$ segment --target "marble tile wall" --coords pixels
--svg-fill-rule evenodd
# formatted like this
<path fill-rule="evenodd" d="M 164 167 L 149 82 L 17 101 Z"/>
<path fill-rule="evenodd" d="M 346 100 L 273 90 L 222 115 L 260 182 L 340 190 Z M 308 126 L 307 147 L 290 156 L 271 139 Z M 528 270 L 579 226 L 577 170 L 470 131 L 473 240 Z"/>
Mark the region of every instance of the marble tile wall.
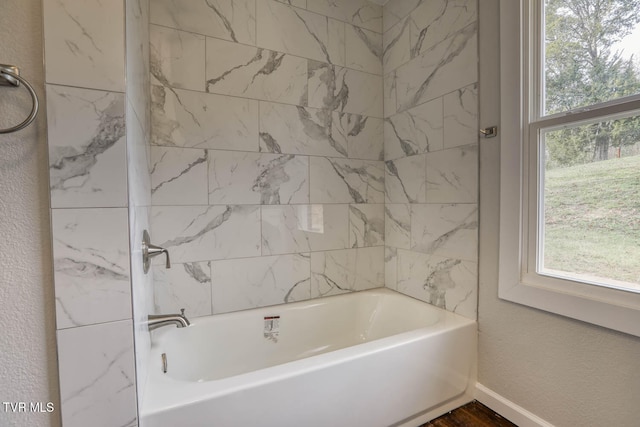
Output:
<path fill-rule="evenodd" d="M 174 266 L 169 270 L 155 264 L 155 311 L 172 312 L 185 307 L 187 315 L 201 316 L 384 286 L 385 195 L 382 8 L 365 0 L 340 1 L 326 0 L 181 0 L 151 0 L 150 25 L 151 124 L 151 224 L 154 243 L 169 249 Z"/>
<path fill-rule="evenodd" d="M 148 1 L 50 0 L 43 2 L 44 18 L 47 106 L 57 331 L 62 423 L 66 426 L 138 426 L 136 385 L 142 385 L 146 370 L 143 363 L 137 363 L 134 354 L 134 335 L 140 362 L 149 346 L 148 332 L 143 321 L 150 310 L 144 303 L 153 299 L 150 277 L 142 275 L 139 251 L 142 228 L 149 228 L 150 185 L 148 159 L 150 110 L 148 48 Z"/>
<path fill-rule="evenodd" d="M 473 319 L 477 316 L 478 163 L 477 18 L 477 0 L 393 0 L 383 7 L 384 139 L 385 183 L 385 284 L 390 288 Z"/>

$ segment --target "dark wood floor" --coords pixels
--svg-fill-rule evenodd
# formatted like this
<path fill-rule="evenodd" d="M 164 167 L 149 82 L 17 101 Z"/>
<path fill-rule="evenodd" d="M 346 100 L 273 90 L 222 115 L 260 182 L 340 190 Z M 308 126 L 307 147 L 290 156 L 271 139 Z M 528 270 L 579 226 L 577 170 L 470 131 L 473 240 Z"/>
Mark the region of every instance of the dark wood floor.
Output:
<path fill-rule="evenodd" d="M 477 401 L 474 401 L 457 409 L 425 424 L 420 427 L 517 427 L 517 426 L 494 412 Z"/>

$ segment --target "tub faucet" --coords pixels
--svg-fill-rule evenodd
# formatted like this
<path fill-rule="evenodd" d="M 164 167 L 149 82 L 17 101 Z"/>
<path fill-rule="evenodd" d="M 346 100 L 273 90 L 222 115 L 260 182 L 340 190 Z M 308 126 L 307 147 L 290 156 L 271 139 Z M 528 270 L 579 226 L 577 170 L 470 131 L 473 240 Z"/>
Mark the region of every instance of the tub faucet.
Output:
<path fill-rule="evenodd" d="M 181 328 L 189 326 L 190 324 L 184 313 L 186 309 L 181 309 L 181 314 L 155 315 L 148 315 L 148 329 L 151 331 L 158 328 L 165 326 L 175 325 L 176 327 Z"/>

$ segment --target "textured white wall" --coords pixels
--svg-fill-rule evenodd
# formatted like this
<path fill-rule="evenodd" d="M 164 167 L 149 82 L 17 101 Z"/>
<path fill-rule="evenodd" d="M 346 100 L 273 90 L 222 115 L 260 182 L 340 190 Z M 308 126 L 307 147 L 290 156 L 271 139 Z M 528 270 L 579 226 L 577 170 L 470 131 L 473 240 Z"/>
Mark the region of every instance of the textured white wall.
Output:
<path fill-rule="evenodd" d="M 60 426 L 56 358 L 54 301 L 52 280 L 47 153 L 43 91 L 42 30 L 41 0 L 8 0 L 3 3 L 0 15 L 0 62 L 18 65 L 27 79 L 35 86 L 42 101 L 37 123 L 18 133 L 0 136 L 0 326 L 0 401 L 54 402 L 56 410 L 53 414 L 9 414 L 0 405 L 0 426 Z M 1 87 L 0 92 L 0 127 L 18 123 L 29 113 L 30 101 L 26 90 Z"/>
<path fill-rule="evenodd" d="M 499 138 L 481 141 L 480 155 L 481 203 L 480 213 L 479 382 L 508 399 L 559 427 L 599 427 L 604 426 L 631 427 L 639 425 L 640 411 L 638 400 L 640 393 L 640 339 L 519 305 L 499 300 L 497 286 L 499 206 Z M 484 127 L 498 123 L 499 119 L 496 103 L 499 95 L 497 66 L 498 62 L 498 0 L 482 0 L 480 11 L 480 49 L 482 53 L 480 65 L 480 126 Z"/>

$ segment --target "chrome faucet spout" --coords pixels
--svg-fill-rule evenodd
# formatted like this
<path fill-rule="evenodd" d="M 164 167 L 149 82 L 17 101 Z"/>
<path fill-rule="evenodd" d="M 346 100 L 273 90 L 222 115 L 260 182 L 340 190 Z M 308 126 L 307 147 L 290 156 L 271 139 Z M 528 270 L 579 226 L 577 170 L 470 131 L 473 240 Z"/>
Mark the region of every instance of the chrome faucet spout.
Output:
<path fill-rule="evenodd" d="M 190 323 L 186 316 L 184 314 L 184 309 L 182 309 L 180 314 L 154 315 L 148 315 L 148 329 L 151 331 L 158 328 L 165 326 L 169 326 L 173 325 L 179 328 L 189 327 Z"/>

